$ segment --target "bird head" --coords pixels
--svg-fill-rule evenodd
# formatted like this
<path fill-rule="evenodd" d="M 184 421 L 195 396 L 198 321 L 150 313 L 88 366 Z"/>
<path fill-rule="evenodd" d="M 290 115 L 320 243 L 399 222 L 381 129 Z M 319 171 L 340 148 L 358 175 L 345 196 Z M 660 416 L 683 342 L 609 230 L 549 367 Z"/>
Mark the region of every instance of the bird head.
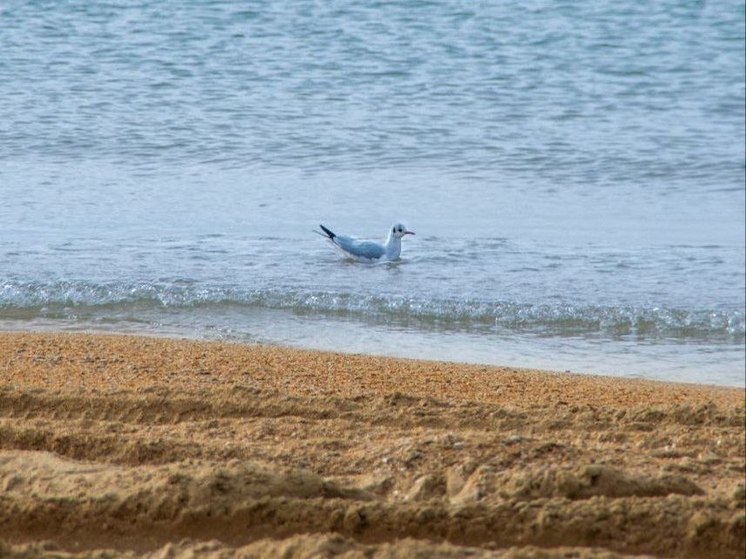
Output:
<path fill-rule="evenodd" d="M 392 226 L 390 234 L 395 238 L 401 239 L 406 235 L 415 235 L 414 231 L 409 231 L 406 226 L 400 223 L 397 223 Z"/>

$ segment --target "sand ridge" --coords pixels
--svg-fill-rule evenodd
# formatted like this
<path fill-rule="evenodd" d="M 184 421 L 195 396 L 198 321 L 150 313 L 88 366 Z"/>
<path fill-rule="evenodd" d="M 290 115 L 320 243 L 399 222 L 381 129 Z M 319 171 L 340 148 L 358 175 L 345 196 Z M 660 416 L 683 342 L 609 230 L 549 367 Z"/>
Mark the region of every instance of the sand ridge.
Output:
<path fill-rule="evenodd" d="M 0 531 L 0 554 L 17 557 L 70 553 L 169 556 L 277 556 L 436 557 L 616 557 L 645 554 L 658 557 L 741 557 L 746 548 L 744 390 L 296 350 L 274 347 L 123 336 L 0 333 Z"/>

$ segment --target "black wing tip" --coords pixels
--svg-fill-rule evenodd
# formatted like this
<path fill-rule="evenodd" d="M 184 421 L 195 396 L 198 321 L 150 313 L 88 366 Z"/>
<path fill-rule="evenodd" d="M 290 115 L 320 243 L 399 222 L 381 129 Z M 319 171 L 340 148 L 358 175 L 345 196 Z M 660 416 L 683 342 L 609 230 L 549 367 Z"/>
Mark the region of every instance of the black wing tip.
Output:
<path fill-rule="evenodd" d="M 336 237 L 335 233 L 334 233 L 323 225 L 319 224 L 319 226 L 324 233 L 331 239 L 334 239 L 335 235 Z"/>

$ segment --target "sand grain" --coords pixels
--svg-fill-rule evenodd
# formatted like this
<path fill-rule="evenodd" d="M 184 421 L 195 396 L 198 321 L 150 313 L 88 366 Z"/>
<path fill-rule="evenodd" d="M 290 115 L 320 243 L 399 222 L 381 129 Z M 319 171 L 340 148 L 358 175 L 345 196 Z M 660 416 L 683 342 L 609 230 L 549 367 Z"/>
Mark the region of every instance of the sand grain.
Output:
<path fill-rule="evenodd" d="M 44 334 L 0 334 L 0 542 L 0 555 L 12 557 L 62 556 L 273 557 L 347 556 L 352 557 L 620 557 L 634 554 L 661 557 L 742 557 L 746 552 L 744 390 L 292 350 L 281 348 L 119 336 Z"/>

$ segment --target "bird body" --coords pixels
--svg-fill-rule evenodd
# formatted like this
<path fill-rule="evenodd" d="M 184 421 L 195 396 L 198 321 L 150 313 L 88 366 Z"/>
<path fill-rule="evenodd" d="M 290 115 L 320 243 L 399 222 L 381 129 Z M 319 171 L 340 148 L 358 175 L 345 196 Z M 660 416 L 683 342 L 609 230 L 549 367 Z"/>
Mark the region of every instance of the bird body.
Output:
<path fill-rule="evenodd" d="M 320 225 L 321 231 L 314 231 L 324 237 L 336 248 L 340 250 L 347 256 L 370 261 L 389 261 L 396 260 L 400 257 L 401 249 L 401 239 L 406 235 L 414 235 L 414 232 L 410 231 L 402 224 L 395 224 L 390 229 L 386 241 L 382 244 L 374 241 L 357 239 L 349 236 L 336 234 L 324 225 Z"/>

